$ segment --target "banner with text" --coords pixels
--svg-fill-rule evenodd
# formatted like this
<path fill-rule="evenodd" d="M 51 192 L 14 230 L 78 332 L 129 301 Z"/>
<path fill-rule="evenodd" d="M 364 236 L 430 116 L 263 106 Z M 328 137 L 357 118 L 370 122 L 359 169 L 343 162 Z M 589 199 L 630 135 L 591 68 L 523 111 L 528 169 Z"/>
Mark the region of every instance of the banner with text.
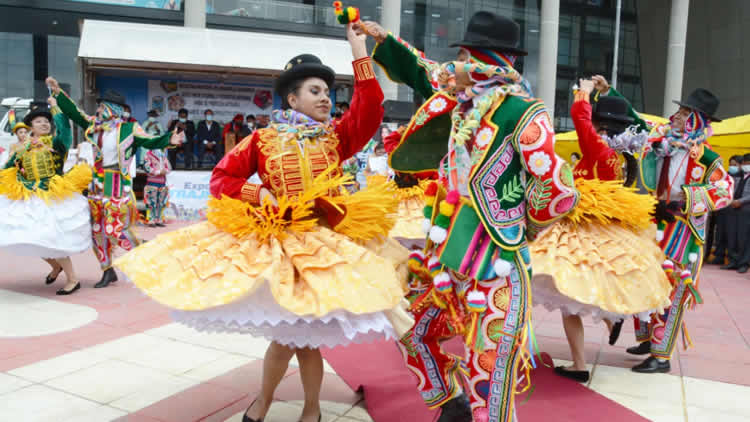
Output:
<path fill-rule="evenodd" d="M 197 122 L 203 119 L 204 110 L 211 109 L 214 113 L 214 121 L 225 123 L 229 122 L 237 114 L 249 115 L 270 114 L 273 108 L 273 95 L 271 87 L 233 84 L 152 80 L 148 80 L 148 109 L 156 109 L 160 114 L 159 122 L 166 128 L 169 122 L 177 118 L 178 111 L 183 108 L 188 110 L 190 120 Z"/>
<path fill-rule="evenodd" d="M 210 196 L 209 186 L 211 175 L 211 171 L 172 171 L 167 176 L 167 184 L 169 188 L 169 205 L 165 211 L 165 216 L 168 220 L 185 221 L 190 222 L 204 220 L 206 217 L 207 203 Z"/>

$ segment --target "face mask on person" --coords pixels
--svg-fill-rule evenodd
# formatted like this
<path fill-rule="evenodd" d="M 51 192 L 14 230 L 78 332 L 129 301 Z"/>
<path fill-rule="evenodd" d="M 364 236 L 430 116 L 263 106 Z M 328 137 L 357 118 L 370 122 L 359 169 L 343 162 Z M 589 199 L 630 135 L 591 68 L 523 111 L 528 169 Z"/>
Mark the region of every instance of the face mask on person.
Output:
<path fill-rule="evenodd" d="M 179 120 L 182 123 L 186 123 L 187 119 L 186 118 L 180 117 Z"/>
<path fill-rule="evenodd" d="M 125 119 L 129 119 L 130 117 L 130 113 L 128 112 L 123 112 L 122 116 L 124 120 Z"/>
<path fill-rule="evenodd" d="M 750 165 L 742 165 L 741 167 L 743 172 L 750 173 Z"/>
<path fill-rule="evenodd" d="M 209 115 L 211 114 L 207 115 L 206 116 L 206 121 L 211 122 L 213 119 L 213 115 Z"/>
<path fill-rule="evenodd" d="M 739 167 L 737 166 L 729 166 L 728 168 L 728 172 L 733 175 L 739 173 Z"/>

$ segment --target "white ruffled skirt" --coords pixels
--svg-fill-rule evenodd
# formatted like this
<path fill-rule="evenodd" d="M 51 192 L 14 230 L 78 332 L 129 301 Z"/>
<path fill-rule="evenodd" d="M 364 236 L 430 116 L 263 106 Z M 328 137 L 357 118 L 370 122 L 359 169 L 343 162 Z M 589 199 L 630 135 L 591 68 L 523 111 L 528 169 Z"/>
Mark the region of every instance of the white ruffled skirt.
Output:
<path fill-rule="evenodd" d="M 80 253 L 92 247 L 89 205 L 87 199 L 78 193 L 64 200 L 46 202 L 37 196 L 32 196 L 24 200 L 11 200 L 0 194 L 0 248 L 17 255 L 47 258 L 61 258 Z"/>
<path fill-rule="evenodd" d="M 342 310 L 331 312 L 322 317 L 306 316 L 297 315 L 279 306 L 272 294 L 266 282 L 246 298 L 233 303 L 199 311 L 172 311 L 171 316 L 176 321 L 203 332 L 231 333 L 251 334 L 289 347 L 304 348 L 335 347 L 355 343 L 365 343 L 384 340 L 396 340 L 397 336 L 385 312 L 357 314 Z"/>

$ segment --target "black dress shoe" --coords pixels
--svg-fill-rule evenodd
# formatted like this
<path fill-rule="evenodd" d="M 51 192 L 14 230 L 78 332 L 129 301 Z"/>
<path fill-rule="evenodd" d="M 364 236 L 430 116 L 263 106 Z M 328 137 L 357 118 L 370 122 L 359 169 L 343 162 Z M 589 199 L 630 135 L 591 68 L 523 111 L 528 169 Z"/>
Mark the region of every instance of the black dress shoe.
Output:
<path fill-rule="evenodd" d="M 743 265 L 736 271 L 741 274 L 747 273 L 750 268 L 746 265 Z"/>
<path fill-rule="evenodd" d="M 646 341 L 641 343 L 637 346 L 634 346 L 626 349 L 626 352 L 630 354 L 637 355 L 642 355 L 649 354 L 651 345 L 650 341 Z"/>
<path fill-rule="evenodd" d="M 53 273 L 48 274 L 45 279 L 45 283 L 46 285 L 50 285 L 54 283 L 58 277 L 60 273 L 59 271 L 53 278 L 51 275 Z"/>
<path fill-rule="evenodd" d="M 559 375 L 573 380 L 578 382 L 585 383 L 589 381 L 590 375 L 589 371 L 585 371 L 569 370 L 562 366 L 557 366 L 559 367 L 555 367 L 555 373 Z"/>
<path fill-rule="evenodd" d="M 263 419 L 254 419 L 247 416 L 247 411 L 255 404 L 256 400 L 254 400 L 251 404 L 246 410 L 243 414 L 242 422 L 263 422 Z"/>
<path fill-rule="evenodd" d="M 112 268 L 108 268 L 110 269 L 105 270 L 100 281 L 94 285 L 95 288 L 105 288 L 110 284 L 116 282 L 118 279 L 115 270 Z"/>
<path fill-rule="evenodd" d="M 165 224 L 161 223 L 156 223 L 156 226 L 159 227 L 165 227 Z"/>
<path fill-rule="evenodd" d="M 75 292 L 81 288 L 81 285 L 79 281 L 71 290 L 66 290 L 63 288 L 57 291 L 56 294 L 57 295 L 69 295 Z"/>
<path fill-rule="evenodd" d="M 614 345 L 617 341 L 620 335 L 624 320 L 619 320 L 613 324 L 612 329 L 609 336 L 609 345 Z"/>
<path fill-rule="evenodd" d="M 640 364 L 633 367 L 632 370 L 633 372 L 642 373 L 668 373 L 671 368 L 670 364 L 668 360 L 660 360 L 652 356 Z"/>
<path fill-rule="evenodd" d="M 729 263 L 731 264 L 724 265 L 720 267 L 720 269 L 725 270 L 736 270 L 740 267 L 738 265 L 734 263 Z"/>
<path fill-rule="evenodd" d="M 441 406 L 441 414 L 437 422 L 472 422 L 473 418 L 468 399 L 464 393 L 456 398 L 452 399 Z"/>

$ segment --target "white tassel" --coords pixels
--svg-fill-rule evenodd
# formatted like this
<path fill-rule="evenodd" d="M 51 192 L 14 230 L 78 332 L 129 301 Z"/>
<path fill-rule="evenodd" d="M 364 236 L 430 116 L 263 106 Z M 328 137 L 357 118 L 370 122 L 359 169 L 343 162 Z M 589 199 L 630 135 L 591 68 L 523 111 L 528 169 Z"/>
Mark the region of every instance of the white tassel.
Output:
<path fill-rule="evenodd" d="M 657 230 L 656 233 L 656 238 L 657 242 L 661 242 L 664 238 L 664 231 L 662 230 Z"/>
<path fill-rule="evenodd" d="M 439 258 L 438 257 L 433 255 L 428 261 L 428 267 L 431 267 L 439 263 Z"/>
<path fill-rule="evenodd" d="M 499 259 L 494 262 L 494 268 L 495 272 L 498 277 L 506 277 L 510 275 L 512 267 L 509 262 L 502 259 Z"/>
<path fill-rule="evenodd" d="M 698 254 L 696 253 L 690 253 L 689 256 L 689 262 L 693 263 L 696 262 L 698 258 Z"/>
<path fill-rule="evenodd" d="M 435 225 L 430 229 L 429 233 L 429 237 L 434 243 L 439 244 L 443 243 L 447 237 L 447 230 L 439 226 Z"/>
<path fill-rule="evenodd" d="M 429 234 L 432 226 L 431 221 L 430 219 L 424 218 L 422 222 L 422 229 L 424 234 Z"/>

